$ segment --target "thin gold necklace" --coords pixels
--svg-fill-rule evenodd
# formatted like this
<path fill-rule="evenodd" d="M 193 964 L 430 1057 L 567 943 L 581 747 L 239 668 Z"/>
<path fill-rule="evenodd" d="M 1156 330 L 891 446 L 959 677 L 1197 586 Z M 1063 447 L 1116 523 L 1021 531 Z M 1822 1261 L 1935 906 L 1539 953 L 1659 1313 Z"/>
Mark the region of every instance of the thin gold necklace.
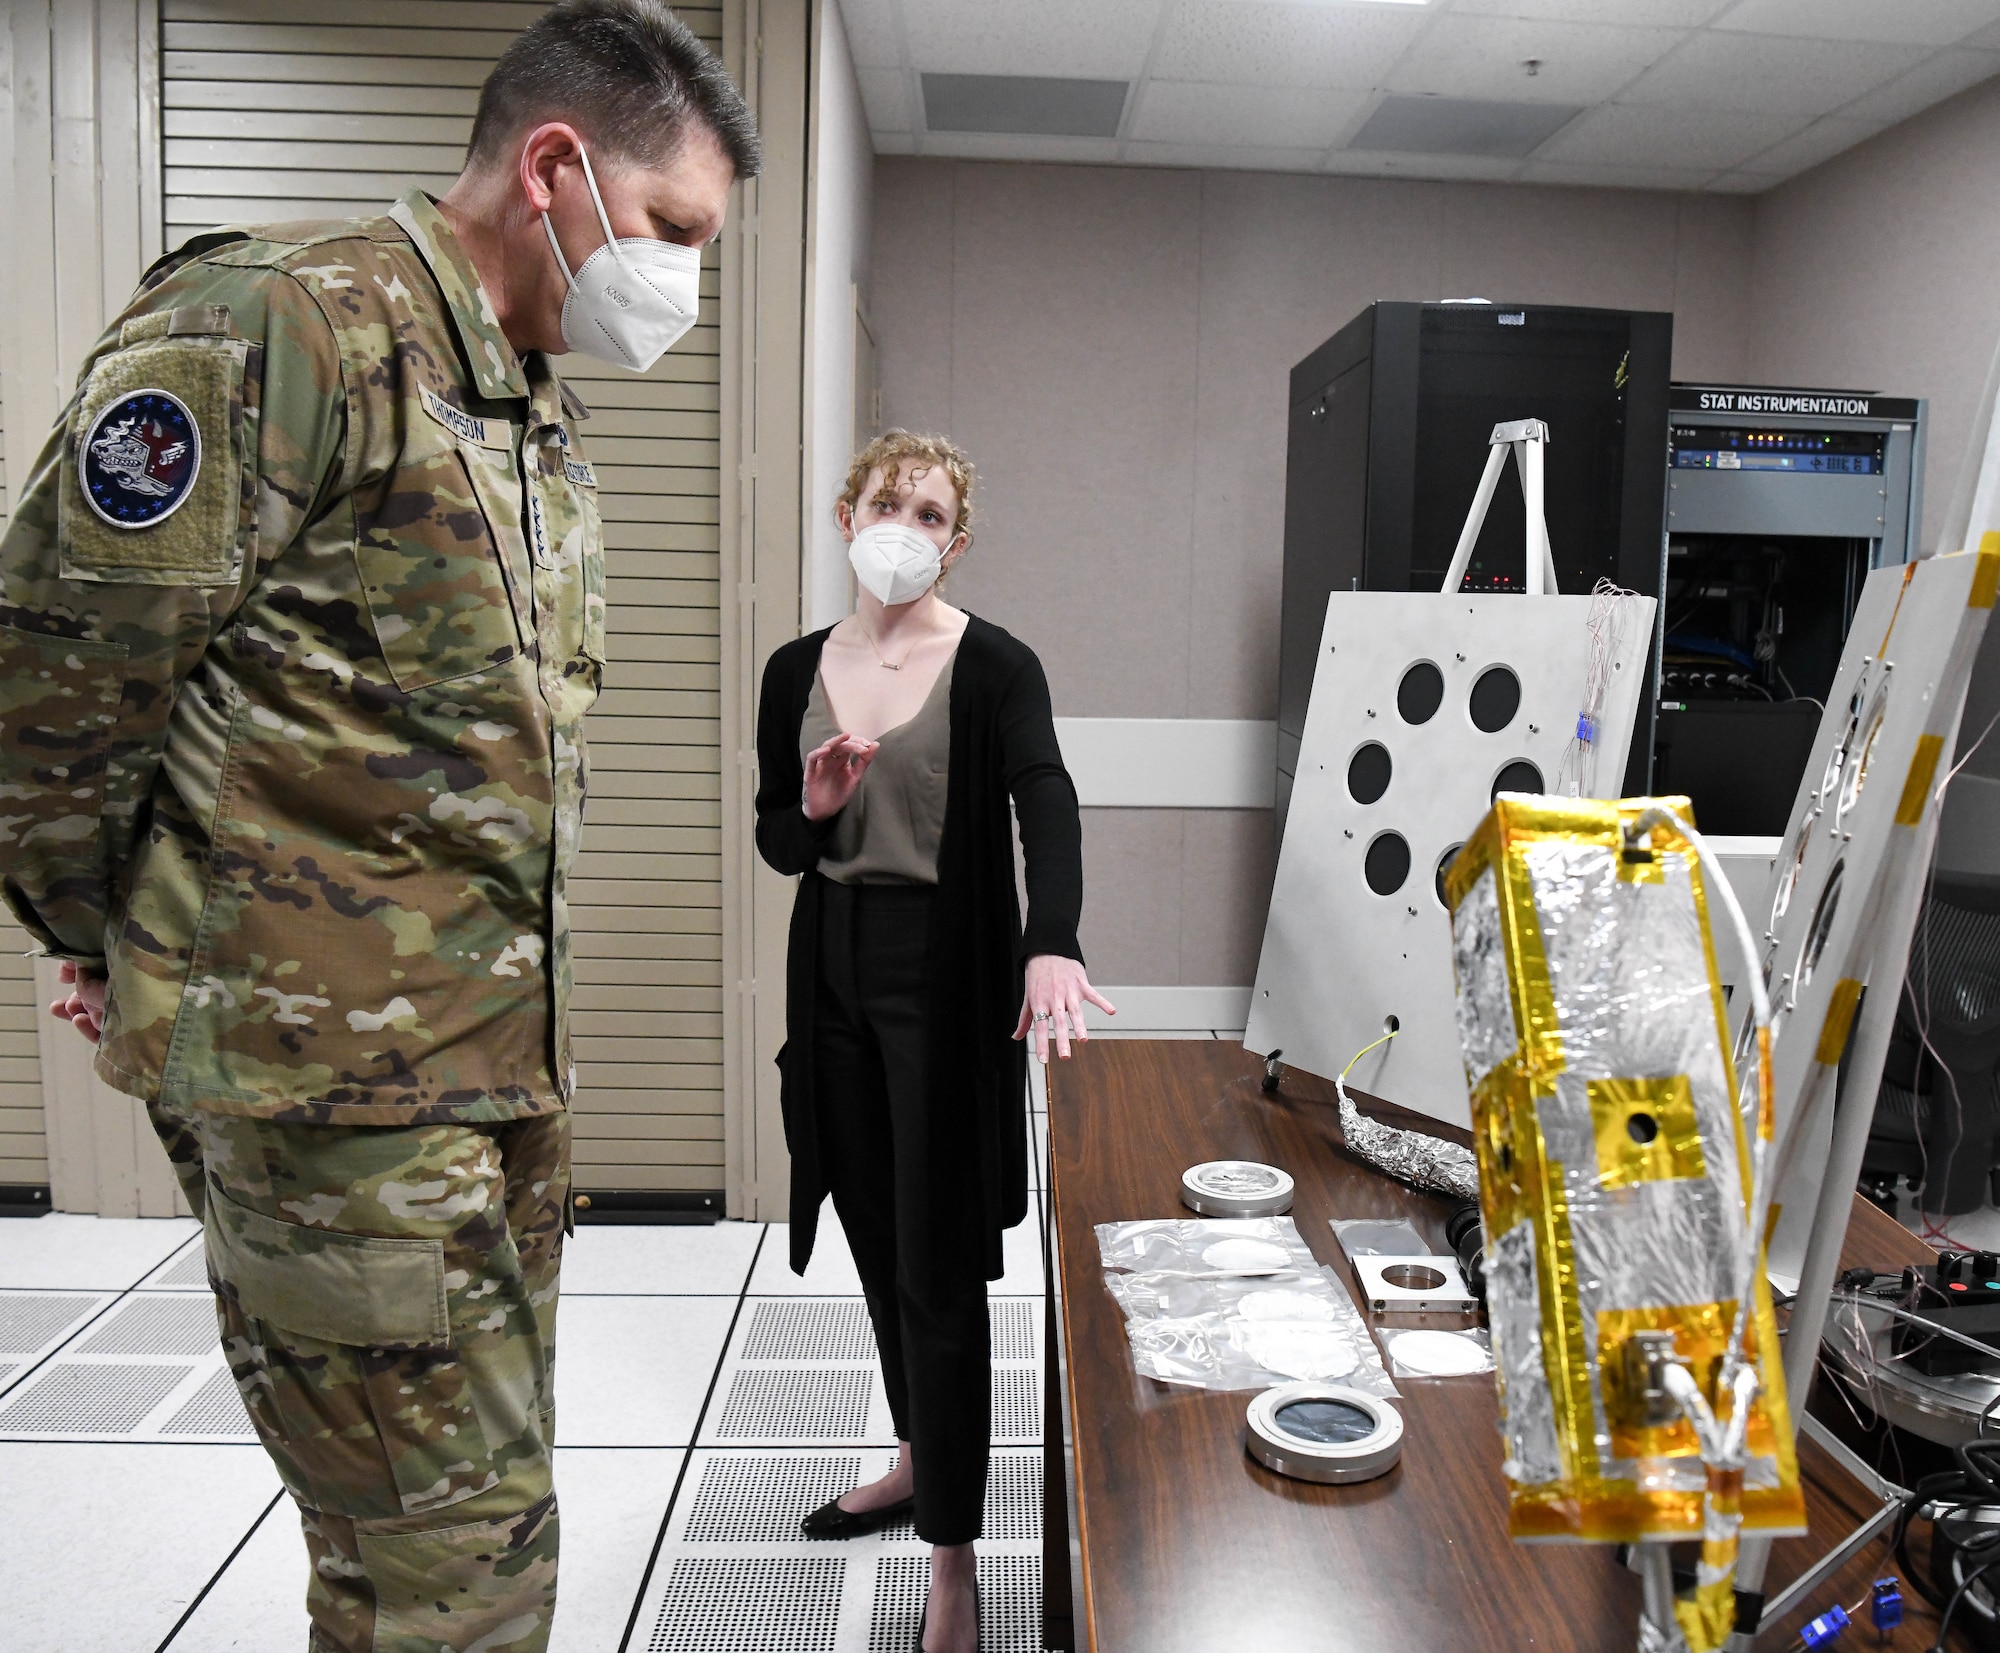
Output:
<path fill-rule="evenodd" d="M 912 644 L 903 661 L 892 663 L 884 658 L 873 636 L 856 615 L 857 627 L 862 631 L 881 668 L 893 671 L 901 671 L 922 640 Z"/>

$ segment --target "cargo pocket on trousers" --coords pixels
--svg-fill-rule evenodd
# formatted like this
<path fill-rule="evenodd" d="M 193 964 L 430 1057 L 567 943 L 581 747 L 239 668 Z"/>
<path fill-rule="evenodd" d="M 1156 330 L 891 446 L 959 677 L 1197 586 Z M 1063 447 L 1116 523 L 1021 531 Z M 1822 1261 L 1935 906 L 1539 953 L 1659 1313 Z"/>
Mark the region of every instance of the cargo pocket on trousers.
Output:
<path fill-rule="evenodd" d="M 252 1414 L 314 1508 L 362 1519 L 421 1514 L 472 1499 L 498 1484 L 466 1368 L 451 1340 L 442 1242 L 333 1232 L 271 1218 L 211 1187 L 203 1220 L 209 1259 L 226 1301 L 251 1325 L 246 1347 L 227 1351 Z"/>

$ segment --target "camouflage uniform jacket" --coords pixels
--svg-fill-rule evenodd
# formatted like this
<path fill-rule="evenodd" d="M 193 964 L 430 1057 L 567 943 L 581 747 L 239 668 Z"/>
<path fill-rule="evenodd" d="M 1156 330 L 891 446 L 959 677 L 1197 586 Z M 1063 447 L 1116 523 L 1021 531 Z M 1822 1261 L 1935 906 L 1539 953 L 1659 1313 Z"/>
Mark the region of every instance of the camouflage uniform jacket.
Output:
<path fill-rule="evenodd" d="M 433 201 L 414 191 L 379 219 L 216 232 L 162 261 L 97 345 L 0 541 L 0 891 L 47 952 L 109 972 L 109 1005 L 97 1070 L 113 1086 L 164 1104 L 285 1120 L 370 1125 L 489 1121 L 558 1111 L 570 1092 L 566 875 L 577 846 L 587 775 L 580 722 L 600 687 L 604 570 L 594 476 L 573 429 L 583 412 L 539 353 L 516 358 L 466 257 Z"/>

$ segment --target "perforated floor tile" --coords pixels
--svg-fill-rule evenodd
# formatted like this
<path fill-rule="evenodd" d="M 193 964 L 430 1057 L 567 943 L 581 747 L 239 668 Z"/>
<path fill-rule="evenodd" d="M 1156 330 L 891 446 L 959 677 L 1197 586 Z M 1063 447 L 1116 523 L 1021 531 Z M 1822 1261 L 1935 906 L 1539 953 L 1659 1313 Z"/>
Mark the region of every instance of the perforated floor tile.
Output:
<path fill-rule="evenodd" d="M 41 1293 L 0 1291 L 0 1354 L 33 1357 L 59 1345 L 65 1335 L 110 1300 L 109 1295 L 89 1293 Z"/>
<path fill-rule="evenodd" d="M 1040 1373 L 1034 1367 L 998 1367 L 994 1368 L 992 1384 L 992 1438 L 996 1441 L 1037 1441 L 1041 1439 L 1043 1419 L 1043 1399 Z"/>
<path fill-rule="evenodd" d="M 705 1462 L 680 1539 L 683 1544 L 809 1543 L 798 1523 L 805 1514 L 856 1486 L 862 1477 L 859 1455 L 827 1453 L 807 1454 L 713 1454 Z"/>
<path fill-rule="evenodd" d="M 983 1541 L 1038 1541 L 1042 1534 L 1042 1466 L 1039 1452 L 994 1452 L 990 1461 L 983 1515 Z M 913 1522 L 906 1520 L 880 1530 L 880 1540 L 885 1544 L 914 1544 L 918 1542 Z"/>
<path fill-rule="evenodd" d="M 995 1361 L 1036 1359 L 1039 1352 L 1038 1330 L 1042 1311 L 1041 1300 L 1013 1299 L 996 1299 L 989 1303 L 992 1340 L 992 1357 Z"/>
<path fill-rule="evenodd" d="M 1041 1565 L 1039 1555 L 980 1555 L 977 1564 L 981 1603 L 981 1653 L 1041 1653 Z M 877 1564 L 868 1653 L 905 1653 L 914 1646 L 929 1586 L 930 1559 L 926 1556 L 884 1556 Z"/>
<path fill-rule="evenodd" d="M 815 1440 L 859 1440 L 867 1438 L 871 1395 L 877 1379 L 871 1367 L 850 1368 L 738 1368 L 732 1379 L 716 1435 L 720 1439 Z"/>
<path fill-rule="evenodd" d="M 659 1611 L 645 1645 L 646 1653 L 836 1653 L 839 1610 L 847 1563 L 843 1556 L 718 1558 L 685 1556 L 675 1560 Z"/>
<path fill-rule="evenodd" d="M 878 1353 L 864 1302 L 856 1299 L 827 1300 L 759 1301 L 752 1311 L 740 1358 L 755 1361 L 873 1361 Z"/>
<path fill-rule="evenodd" d="M 203 1294 L 132 1296 L 78 1343 L 77 1353 L 117 1355 L 192 1355 L 205 1353 L 218 1344 L 218 1325 L 212 1299 Z"/>
<path fill-rule="evenodd" d="M 0 1435 L 73 1434 L 98 1437 L 130 1434 L 194 1367 L 192 1363 L 118 1364 L 57 1361 L 9 1397 L 0 1410 Z"/>
<path fill-rule="evenodd" d="M 197 1242 L 170 1260 L 144 1282 L 142 1290 L 208 1290 L 208 1282 L 205 1247 Z"/>
<path fill-rule="evenodd" d="M 184 1403 L 159 1429 L 162 1436 L 173 1438 L 193 1436 L 254 1439 L 255 1432 L 231 1372 L 226 1367 L 211 1374 L 192 1397 Z"/>

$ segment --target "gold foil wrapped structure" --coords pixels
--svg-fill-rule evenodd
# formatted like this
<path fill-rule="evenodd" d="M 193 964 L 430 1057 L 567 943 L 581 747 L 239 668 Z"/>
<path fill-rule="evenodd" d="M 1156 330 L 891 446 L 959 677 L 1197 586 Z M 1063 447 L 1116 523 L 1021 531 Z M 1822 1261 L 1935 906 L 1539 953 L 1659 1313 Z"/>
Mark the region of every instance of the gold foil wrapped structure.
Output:
<path fill-rule="evenodd" d="M 1712 1481 L 1693 1422 L 1658 1386 L 1661 1358 L 1684 1366 L 1724 1426 L 1735 1397 L 1717 1381 L 1735 1321 L 1751 1194 L 1750 1144 L 1732 1060 L 1703 872 L 1690 841 L 1673 825 L 1654 825 L 1628 845 L 1627 832 L 1654 799 L 1615 802 L 1502 795 L 1449 869 L 1458 1024 L 1471 1094 L 1512 1533 L 1517 1539 L 1610 1542 L 1718 1537 L 1730 1525 L 1726 1566 L 1733 1567 L 1736 1477 L 1743 1530 L 1765 1534 L 1803 1530 L 1804 1514 L 1769 1289 L 1758 1254 L 1743 1359 L 1759 1373 L 1741 1463 Z M 1677 1608 L 1691 1645 L 1717 1646 L 1728 1625 L 1693 1622 L 1722 1614 L 1727 1585 L 1703 1567 L 1704 1599 Z M 1769 1109 L 1752 1104 L 1749 1117 L 1768 1144 Z M 1686 799 L 1658 800 L 1686 820 Z"/>

